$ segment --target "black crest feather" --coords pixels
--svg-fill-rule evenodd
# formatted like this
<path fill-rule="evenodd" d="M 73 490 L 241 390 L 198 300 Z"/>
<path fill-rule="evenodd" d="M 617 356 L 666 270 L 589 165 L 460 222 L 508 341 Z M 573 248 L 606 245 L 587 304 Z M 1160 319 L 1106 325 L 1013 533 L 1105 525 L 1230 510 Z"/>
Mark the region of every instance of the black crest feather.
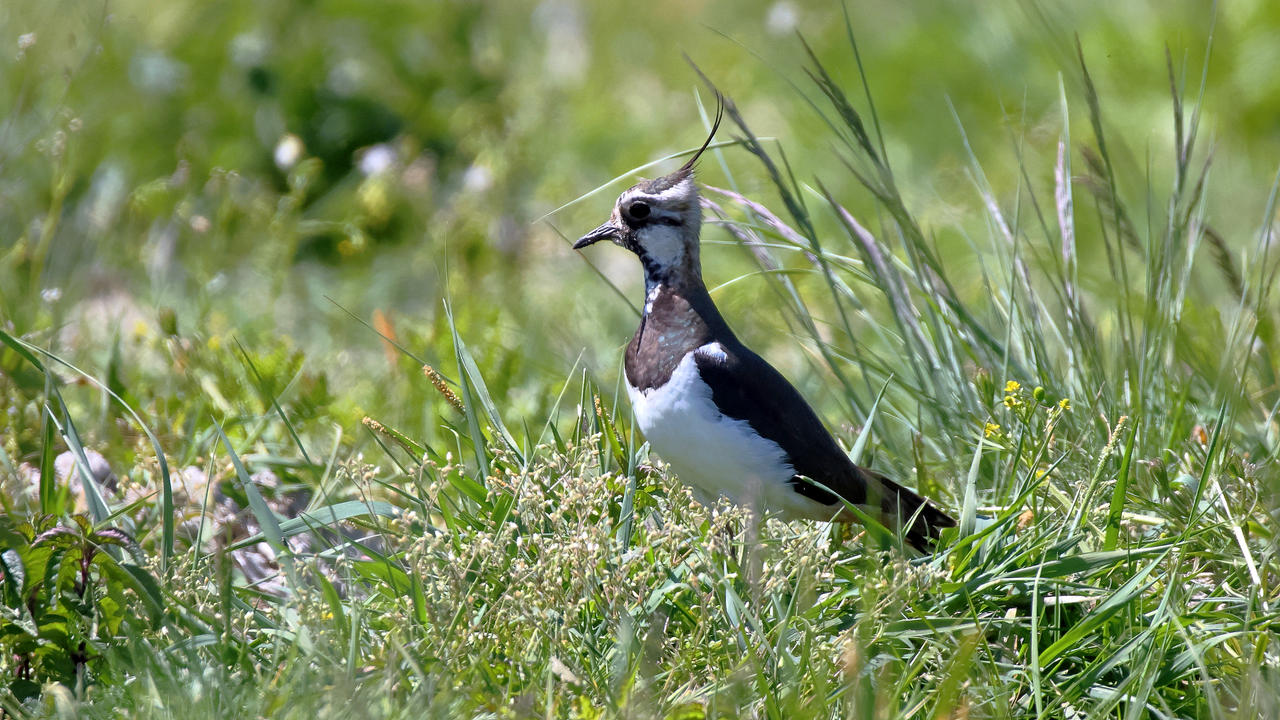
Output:
<path fill-rule="evenodd" d="M 647 192 L 656 194 L 666 191 L 691 176 L 697 162 L 713 140 L 724 116 L 725 108 L 725 102 L 722 95 L 716 90 L 717 110 L 710 132 L 702 145 L 687 162 L 675 171 L 664 176 L 639 183 L 638 187 Z"/>
<path fill-rule="evenodd" d="M 677 172 L 681 174 L 692 172 L 696 163 L 711 143 L 720 125 L 723 118 L 725 106 L 723 96 L 716 90 L 717 110 L 713 124 L 705 141 L 699 149 Z"/>

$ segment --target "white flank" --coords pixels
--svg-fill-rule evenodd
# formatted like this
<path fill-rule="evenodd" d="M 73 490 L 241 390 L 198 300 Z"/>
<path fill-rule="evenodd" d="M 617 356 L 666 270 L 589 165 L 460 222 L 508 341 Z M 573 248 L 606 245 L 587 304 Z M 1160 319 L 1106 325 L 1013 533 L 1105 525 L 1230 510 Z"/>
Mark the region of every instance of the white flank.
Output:
<path fill-rule="evenodd" d="M 795 473 L 778 444 L 758 435 L 747 422 L 723 416 L 714 404 L 710 387 L 700 378 L 695 362 L 695 354 L 723 357 L 724 353 L 718 342 L 704 346 L 685 356 L 665 385 L 642 393 L 628 383 L 628 390 L 637 422 L 651 446 L 671 467 L 682 481 L 694 487 L 700 500 L 707 501 L 723 495 L 735 503 L 775 512 L 785 518 L 820 517 L 826 507 L 794 491 L 788 481 Z"/>

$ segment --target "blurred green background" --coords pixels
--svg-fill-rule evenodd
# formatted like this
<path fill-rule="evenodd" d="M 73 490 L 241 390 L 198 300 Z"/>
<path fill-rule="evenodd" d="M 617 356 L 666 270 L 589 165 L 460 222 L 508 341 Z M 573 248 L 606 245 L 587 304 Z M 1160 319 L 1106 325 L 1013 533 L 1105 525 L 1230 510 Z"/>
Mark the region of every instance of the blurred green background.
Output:
<path fill-rule="evenodd" d="M 641 276 L 630 255 L 607 247 L 580 258 L 556 230 L 571 238 L 601 222 L 626 179 L 538 223 L 540 217 L 638 166 L 700 143 L 706 129 L 698 106 L 709 98 L 684 54 L 738 104 L 755 134 L 775 138 L 801 183 L 820 180 L 858 213 L 875 211 L 833 151 L 830 131 L 806 103 L 804 38 L 851 92 L 859 81 L 840 3 L 788 1 L 592 3 L 569 0 L 389 2 L 69 2 L 18 0 L 0 6 L 0 314 L 7 329 L 111 379 L 171 434 L 198 413 L 243 411 L 231 388 L 248 381 L 233 347 L 238 341 L 270 377 L 291 378 L 292 413 L 311 412 L 351 431 L 366 412 L 425 438 L 435 437 L 439 403 L 414 361 L 389 350 L 361 321 L 373 324 L 449 376 L 455 369 L 442 300 L 447 298 L 505 413 L 541 423 L 577 362 L 608 388 L 617 380 L 620 351 L 634 327 L 633 312 L 589 266 L 592 262 L 631 299 L 640 297 Z M 1037 184 L 1051 181 L 1059 130 L 1058 77 L 1061 72 L 1079 138 L 1089 135 L 1074 65 L 1077 36 L 1103 98 L 1103 115 L 1131 145 L 1111 152 L 1153 182 L 1168 182 L 1173 128 L 1164 50 L 1194 99 L 1211 24 L 1215 23 L 1202 125 L 1217 146 L 1208 216 L 1233 249 L 1251 246 L 1280 151 L 1280 4 L 1242 0 L 1217 9 L 1207 2 L 947 2 L 846 4 L 896 172 L 910 204 L 943 251 L 962 267 L 990 237 L 965 146 L 968 141 L 1002 203 L 1019 193 L 1019 147 Z M 714 292 L 734 327 L 793 377 L 802 366 L 781 317 L 751 310 L 767 287 L 747 277 Z M 753 158 L 732 147 L 703 162 L 700 179 L 772 205 L 777 198 Z M 721 230 L 707 229 L 704 261 L 712 287 L 752 269 L 745 252 Z M 38 418 L 13 409 L 5 420 L 12 453 L 29 452 Z M 796 377 L 806 395 L 820 400 L 827 377 Z M 171 399 L 189 394 L 208 396 L 199 406 Z"/>

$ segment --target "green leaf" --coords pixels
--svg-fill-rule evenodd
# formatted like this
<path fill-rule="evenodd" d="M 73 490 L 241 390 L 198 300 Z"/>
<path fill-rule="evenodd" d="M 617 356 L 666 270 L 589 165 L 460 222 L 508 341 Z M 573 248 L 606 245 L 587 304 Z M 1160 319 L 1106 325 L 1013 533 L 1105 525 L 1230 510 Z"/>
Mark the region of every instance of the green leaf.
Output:
<path fill-rule="evenodd" d="M 849 453 L 850 459 L 856 464 L 861 464 L 865 451 L 866 446 L 870 438 L 872 427 L 875 421 L 879 405 L 893 377 L 892 373 L 886 380 L 877 394 L 876 398 L 868 412 L 864 425 Z"/>
<path fill-rule="evenodd" d="M 479 434 L 478 419 L 474 419 L 473 405 L 479 400 L 490 426 L 494 428 L 499 438 L 520 463 L 523 463 L 523 452 L 503 422 L 498 408 L 490 396 L 487 386 L 468 348 L 461 338 L 454 323 L 451 309 L 446 301 L 445 305 L 446 313 L 455 344 L 455 350 L 460 368 L 460 382 L 470 398 L 464 400 L 470 426 L 474 420 L 476 434 L 473 438 L 473 443 L 483 444 L 483 436 Z"/>
<path fill-rule="evenodd" d="M 1016 578 L 1030 579 L 1038 574 L 1043 578 L 1054 578 L 1080 574 L 1087 576 L 1099 570 L 1116 567 L 1127 561 L 1135 560 L 1168 552 L 1178 543 L 1164 543 L 1130 550 L 1088 552 L 1062 558 L 1022 568 L 1003 577 L 1011 579 Z"/>
<path fill-rule="evenodd" d="M 483 507 L 488 508 L 488 492 L 485 486 L 461 472 L 453 472 L 448 477 L 449 483 L 459 490 L 465 495 Z"/>
<path fill-rule="evenodd" d="M 279 404 L 275 393 L 260 373 L 238 338 L 235 342 L 242 361 L 250 371 L 255 381 L 255 387 L 264 403 L 273 408 L 285 427 L 294 444 L 298 449 L 308 467 L 316 467 L 316 480 L 320 481 L 321 477 L 319 467 L 314 465 L 293 424 Z"/>
<path fill-rule="evenodd" d="M 81 487 L 95 524 L 103 523 L 111 515 L 98 481 L 94 478 L 90 464 L 85 453 L 78 433 L 70 417 L 68 407 L 59 392 L 55 389 L 55 394 L 62 410 L 63 422 L 59 428 L 74 456 L 73 464 L 81 479 Z"/>
<path fill-rule="evenodd" d="M 113 563 L 112 566 L 123 572 L 122 578 L 142 601 L 147 610 L 153 626 L 159 623 L 165 609 L 162 590 L 154 576 L 144 568 L 128 563 Z"/>
<path fill-rule="evenodd" d="M 1136 418 L 1130 428 L 1120 469 L 1109 506 L 1106 523 L 1106 532 L 1103 546 L 1106 551 L 1114 550 L 1117 546 L 1122 515 L 1125 504 L 1129 480 L 1129 476 L 1134 446 L 1140 421 Z"/>
<path fill-rule="evenodd" d="M 315 573 L 315 579 L 321 590 L 321 594 L 333 617 L 334 622 L 343 634 L 349 632 L 350 626 L 342 601 L 332 582 L 322 573 Z"/>
<path fill-rule="evenodd" d="M 6 548 L 0 552 L 0 569 L 3 573 L 3 582 L 7 596 L 6 603 L 21 596 L 26 582 L 26 569 L 21 556 L 16 549 Z"/>
<path fill-rule="evenodd" d="M 95 532 L 90 536 L 90 540 L 101 545 L 110 545 L 120 547 L 127 551 L 135 562 L 140 565 L 145 563 L 146 556 L 142 546 L 132 537 L 123 531 L 116 528 L 105 528 Z"/>
<path fill-rule="evenodd" d="M 42 434 L 39 496 L 40 500 L 40 512 L 49 515 L 61 515 L 63 511 L 61 499 L 63 495 L 58 492 L 55 464 L 55 453 L 56 421 L 51 409 L 46 405 L 42 417 Z M 47 401 L 52 398 L 54 390 L 54 380 L 52 374 L 46 370 L 46 379 L 44 395 Z"/>
<path fill-rule="evenodd" d="M 1155 559 L 1138 572 L 1084 618 L 1073 626 L 1060 638 L 1041 653 L 1040 662 L 1045 665 L 1074 648 L 1085 638 L 1097 630 L 1107 621 L 1131 603 L 1157 581 L 1147 581 L 1147 577 L 1161 563 L 1173 547 L 1169 546 Z"/>
<path fill-rule="evenodd" d="M 40 684 L 34 681 L 20 678 L 12 680 L 9 684 L 9 690 L 19 702 L 25 703 L 25 702 L 39 697 L 41 693 L 42 688 Z"/>
<path fill-rule="evenodd" d="M 705 708 L 700 703 L 691 701 L 676 705 L 664 715 L 665 720 L 703 720 L 707 717 Z"/>
<path fill-rule="evenodd" d="M 460 369 L 459 382 L 469 434 L 480 478 L 489 477 L 489 461 L 485 438 L 482 431 L 470 380 L 470 375 L 466 366 L 470 356 L 465 347 L 456 328 L 450 306 L 446 299 L 444 306 L 455 347 L 455 355 Z"/>
<path fill-rule="evenodd" d="M 108 386 L 77 367 L 50 352 L 26 343 L 0 331 L 0 341 L 9 346 L 46 374 L 46 399 L 53 394 L 53 377 L 29 350 L 34 350 L 75 372 L 111 396 L 133 420 L 146 436 L 155 453 L 160 470 L 162 542 L 161 565 L 166 568 L 173 553 L 175 509 L 173 503 L 171 478 L 166 457 L 160 444 L 155 435 L 131 406 Z M 48 504 L 52 502 L 52 486 L 53 459 L 52 428 L 49 424 L 52 417 L 47 417 L 41 469 L 41 511 L 49 514 L 56 511 Z"/>
<path fill-rule="evenodd" d="M 37 535 L 32 541 L 32 546 L 37 546 L 48 544 L 65 547 L 76 543 L 80 538 L 79 533 L 74 529 L 62 525 L 58 525 Z"/>
<path fill-rule="evenodd" d="M 46 368 L 27 348 L 27 344 L 15 338 L 2 330 L 0 330 L 0 341 L 11 348 L 41 372 L 45 372 Z"/>
<path fill-rule="evenodd" d="M 375 560 L 373 561 L 357 561 L 352 564 L 353 568 L 366 577 L 379 580 L 384 586 L 385 591 L 395 596 L 401 596 L 412 591 L 412 583 L 408 574 L 402 569 L 388 562 Z"/>
<path fill-rule="evenodd" d="M 216 431 L 228 452 L 241 487 L 247 497 L 251 511 L 258 523 L 267 542 L 279 552 L 288 551 L 283 542 L 283 536 L 278 518 L 267 505 L 263 497 L 231 445 L 220 424 L 215 420 Z"/>
<path fill-rule="evenodd" d="M 278 527 L 283 539 L 324 527 L 332 527 L 343 521 L 354 518 L 378 516 L 393 518 L 400 516 L 400 509 L 384 501 L 369 502 L 352 500 L 312 509 L 301 513 L 296 517 L 281 522 Z M 231 551 L 255 545 L 267 538 L 264 533 L 258 533 L 230 545 L 227 549 Z"/>
<path fill-rule="evenodd" d="M 976 527 L 977 498 L 976 491 L 977 478 L 981 467 L 982 453 L 985 443 L 985 428 L 980 428 L 977 435 L 977 443 L 975 449 L 965 481 L 964 493 L 959 524 L 959 537 L 971 536 L 974 532 Z"/>

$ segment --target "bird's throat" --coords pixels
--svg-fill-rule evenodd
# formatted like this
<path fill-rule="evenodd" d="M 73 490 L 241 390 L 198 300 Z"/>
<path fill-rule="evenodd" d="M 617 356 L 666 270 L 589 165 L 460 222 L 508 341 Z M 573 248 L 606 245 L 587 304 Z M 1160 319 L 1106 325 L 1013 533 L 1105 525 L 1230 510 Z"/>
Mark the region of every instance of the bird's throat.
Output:
<path fill-rule="evenodd" d="M 642 341 L 658 315 L 657 325 L 670 328 L 699 328 L 694 334 L 700 336 L 709 328 L 723 329 L 728 334 L 728 329 L 713 302 L 696 265 L 683 264 L 666 267 L 653 266 L 645 263 L 645 297 L 640 327 L 637 333 L 637 341 Z"/>

